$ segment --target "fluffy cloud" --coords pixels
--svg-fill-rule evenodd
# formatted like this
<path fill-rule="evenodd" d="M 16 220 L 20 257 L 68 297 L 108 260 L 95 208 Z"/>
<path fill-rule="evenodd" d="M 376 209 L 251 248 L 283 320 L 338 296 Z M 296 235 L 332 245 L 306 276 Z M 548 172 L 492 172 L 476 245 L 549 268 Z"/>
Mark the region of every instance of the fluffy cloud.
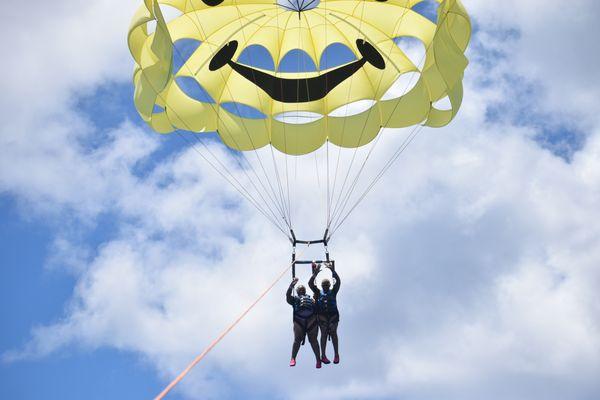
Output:
<path fill-rule="evenodd" d="M 600 35 L 600 28 L 594 21 L 600 10 L 600 5 L 596 2 L 585 0 L 578 0 L 567 3 L 556 0 L 508 1 L 496 4 L 484 1 L 472 0 L 464 3 L 475 16 L 479 28 L 483 31 L 505 32 L 503 49 L 509 54 L 510 68 L 506 73 L 519 74 L 528 79 L 520 84 L 538 84 L 538 90 L 528 94 L 534 96 L 533 103 L 536 107 L 551 113 L 568 113 L 580 118 L 590 118 L 596 122 L 595 115 L 589 115 L 588 110 L 593 109 L 599 90 L 600 75 L 596 66 L 600 61 L 598 52 L 594 51 L 596 38 Z M 517 36 L 512 41 L 506 34 Z"/>
<path fill-rule="evenodd" d="M 599 389 L 595 379 L 600 371 L 599 290 L 600 228 L 591 222 L 600 219 L 600 130 L 595 124 L 595 103 L 585 100 L 600 93 L 587 79 L 598 72 L 588 70 L 586 45 L 569 45 L 598 29 L 586 16 L 594 14 L 595 3 L 581 1 L 555 8 L 542 1 L 511 5 L 465 1 L 480 29 L 473 44 L 464 105 L 458 120 L 443 130 L 425 130 L 339 232 L 332 245 L 344 282 L 340 295 L 343 364 L 315 373 L 307 349 L 302 349 L 300 365 L 292 370 L 285 367 L 291 344 L 289 307 L 283 302 L 284 284 L 279 285 L 179 388 L 190 397 L 225 398 L 234 396 L 224 383 L 264 398 L 267 392 L 273 397 L 390 398 L 591 398 Z M 127 121 L 107 132 L 101 131 L 74 109 L 68 99 L 108 80 L 124 80 L 124 29 L 131 10 L 114 13 L 116 3 L 106 1 L 84 10 L 69 2 L 60 3 L 56 18 L 37 27 L 50 38 L 43 53 L 33 53 L 27 31 L 15 22 L 21 58 L 32 71 L 9 86 L 11 112 L 3 119 L 0 156 L 0 188 L 42 215 L 66 215 L 91 227 L 100 213 L 115 213 L 115 233 L 91 253 L 67 235 L 56 243 L 55 265 L 70 257 L 81 265 L 68 266 L 79 278 L 63 318 L 53 325 L 36 328 L 26 349 L 6 355 L 10 359 L 47 355 L 74 344 L 89 349 L 107 346 L 134 352 L 153 364 L 165 379 L 172 377 L 208 343 L 284 268 L 289 256 L 286 240 L 189 148 L 174 153 L 156 165 L 159 140 Z M 522 111 L 517 103 L 508 108 L 512 118 L 489 119 L 489 111 L 523 93 L 516 80 L 530 86 L 536 113 L 564 112 L 555 115 L 560 124 L 592 124 L 584 147 L 568 162 L 532 141 L 542 128 L 512 117 Z M 305 222 L 303 232 L 317 232 L 324 214 L 315 217 L 324 187 L 315 188 L 314 161 L 309 158 L 295 181 L 296 220 Z M 232 155 L 213 143 L 210 147 L 241 182 L 247 183 L 246 174 Z M 375 159 L 383 162 L 406 133 L 386 134 Z M 97 48 L 65 45 L 74 32 L 83 43 L 98 43 Z M 39 68 L 39 56 L 60 53 L 61 59 L 50 57 L 46 69 Z M 572 93 L 579 107 L 566 106 L 563 93 Z M 89 147 L 89 137 L 103 136 L 101 144 Z M 371 177 L 381 164 L 373 163 L 364 174 Z M 556 80 L 558 70 L 578 71 Z M 20 66 L 9 64 L 5 68 L 14 75 Z M 68 78 L 61 74 L 65 65 L 72 69 Z M 28 104 L 35 113 L 22 113 Z"/>

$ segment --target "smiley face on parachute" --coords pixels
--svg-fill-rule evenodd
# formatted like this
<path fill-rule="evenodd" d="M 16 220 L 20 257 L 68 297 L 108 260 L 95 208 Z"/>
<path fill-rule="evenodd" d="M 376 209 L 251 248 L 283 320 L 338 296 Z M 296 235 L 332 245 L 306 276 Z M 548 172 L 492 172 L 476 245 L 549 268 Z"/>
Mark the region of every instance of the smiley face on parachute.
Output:
<path fill-rule="evenodd" d="M 406 127 L 421 123 L 433 126 L 444 126 L 455 116 L 462 98 L 462 76 L 467 64 L 464 53 L 470 37 L 469 19 L 459 0 L 439 0 L 437 24 L 413 9 L 423 0 L 277 0 L 146 0 L 133 22 L 129 38 L 130 48 L 137 64 L 134 80 L 136 87 L 136 106 L 140 114 L 156 131 L 165 132 L 181 129 L 198 132 L 216 131 L 227 145 L 238 150 L 251 150 L 270 144 L 287 154 L 304 154 L 318 149 L 326 140 L 343 147 L 357 147 L 370 142 L 383 127 Z M 411 60 L 396 43 L 403 37 L 418 39 L 425 49 L 423 63 Z M 182 40 L 193 40 L 200 44 L 188 57 L 180 55 L 177 43 Z M 394 96 L 392 88 L 406 74 L 412 74 L 414 80 L 406 85 L 410 90 Z M 181 14 L 166 23 L 159 4 L 175 7 Z M 432 104 L 447 97 L 451 105 L 450 109 L 438 110 Z M 182 82 L 194 81 L 196 96 Z M 156 21 L 155 33 L 149 33 L 146 23 Z M 183 60 L 176 70 L 173 66 L 173 57 Z"/>

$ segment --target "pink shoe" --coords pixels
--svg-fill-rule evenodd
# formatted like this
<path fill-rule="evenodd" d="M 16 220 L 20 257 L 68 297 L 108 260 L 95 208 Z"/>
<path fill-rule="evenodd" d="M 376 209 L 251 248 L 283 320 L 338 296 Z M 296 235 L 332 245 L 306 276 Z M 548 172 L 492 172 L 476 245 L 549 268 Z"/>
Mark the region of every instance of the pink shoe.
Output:
<path fill-rule="evenodd" d="M 289 366 L 292 367 L 296 366 L 296 362 L 295 358 L 292 358 L 290 361 Z"/>
<path fill-rule="evenodd" d="M 319 369 L 322 367 L 321 360 L 317 360 L 316 364 L 316 368 Z"/>
<path fill-rule="evenodd" d="M 335 355 L 333 362 L 335 364 L 339 364 L 340 360 L 340 359 L 339 355 Z"/>
<path fill-rule="evenodd" d="M 321 361 L 325 364 L 330 364 L 331 361 L 324 355 L 323 357 L 322 355 Z"/>

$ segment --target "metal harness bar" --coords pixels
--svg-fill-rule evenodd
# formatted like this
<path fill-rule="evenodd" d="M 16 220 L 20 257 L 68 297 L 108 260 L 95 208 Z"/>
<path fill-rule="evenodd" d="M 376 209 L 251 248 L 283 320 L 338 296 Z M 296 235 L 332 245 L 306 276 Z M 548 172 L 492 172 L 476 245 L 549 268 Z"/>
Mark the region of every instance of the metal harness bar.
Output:
<path fill-rule="evenodd" d="M 313 265 L 313 273 L 316 266 L 315 264 L 329 264 L 333 268 L 335 268 L 335 261 L 331 260 L 328 248 L 329 236 L 328 238 L 329 230 L 326 228 L 323 238 L 318 240 L 298 240 L 295 235 L 293 229 L 290 229 L 291 237 L 290 241 L 292 245 L 292 277 L 295 278 L 296 276 L 296 265 Z M 323 244 L 325 252 L 325 260 L 296 260 L 296 246 L 299 244 L 303 244 L 309 246 L 313 244 Z"/>

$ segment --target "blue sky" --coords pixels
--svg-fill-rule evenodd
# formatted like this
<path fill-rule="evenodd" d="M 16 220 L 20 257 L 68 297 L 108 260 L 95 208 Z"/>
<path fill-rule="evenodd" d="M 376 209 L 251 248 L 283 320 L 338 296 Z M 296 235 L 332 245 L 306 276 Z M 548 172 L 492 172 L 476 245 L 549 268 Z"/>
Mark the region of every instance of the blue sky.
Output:
<path fill-rule="evenodd" d="M 291 339 L 288 308 L 283 301 L 284 282 L 202 363 L 170 398 L 283 399 L 320 395 L 342 399 L 455 399 L 502 398 L 593 399 L 600 393 L 596 378 L 600 370 L 598 299 L 600 231 L 591 221 L 600 219 L 600 123 L 597 114 L 599 72 L 590 66 L 589 47 L 600 33 L 593 17 L 599 10 L 596 2 L 583 0 L 565 10 L 562 3 L 539 0 L 493 4 L 484 0 L 464 0 L 475 25 L 463 107 L 457 119 L 442 132 L 425 131 L 343 229 L 331 248 L 343 270 L 342 365 L 315 373 L 304 348 L 296 371 L 286 367 Z M 138 1 L 105 0 L 84 9 L 71 0 L 62 0 L 53 9 L 53 19 L 43 19 L 48 5 L 15 4 L 5 10 L 11 17 L 2 29 L 16 42 L 17 55 L 0 68 L 7 79 L 0 103 L 0 317 L 4 321 L 0 342 L 0 397 L 15 399 L 59 398 L 64 399 L 151 398 L 249 302 L 289 258 L 287 241 L 195 154 L 180 137 L 156 135 L 142 123 L 132 103 L 131 62 L 125 43 L 126 27 Z M 311 177 L 297 182 L 296 219 L 313 215 L 317 199 L 309 192 Z M 202 138 L 233 170 L 237 161 L 211 135 Z M 52 39 L 43 45 L 32 40 L 31 31 Z M 428 17 L 434 18 L 431 6 L 419 6 Z M 389 136 L 390 149 L 401 139 Z M 40 21 L 35 27 L 20 16 Z M 306 232 L 320 224 L 308 221 Z M 551 29 L 542 21 L 558 21 Z M 207 298 L 220 301 L 207 307 Z"/>
<path fill-rule="evenodd" d="M 30 214 L 10 193 L 0 196 L 0 263 L 3 267 L 0 291 L 1 317 L 7 323 L 0 338 L 0 348 L 5 350 L 22 347 L 33 327 L 54 322 L 64 314 L 64 309 L 71 297 L 77 279 L 70 274 L 48 266 L 53 240 L 57 232 L 72 229 L 76 221 L 69 220 L 70 214 L 48 218 Z M 150 398 L 159 391 L 163 382 L 157 378 L 156 372 L 134 354 L 107 348 L 89 352 L 74 348 L 56 356 L 8 364 L 2 363 L 0 398 L 31 399 L 43 397 L 71 399 Z M 81 113 L 91 119 L 100 132 L 116 127 L 126 119 L 137 119 L 135 109 L 131 105 L 132 87 L 126 84 L 110 84 L 78 99 L 77 106 Z M 118 215 L 100 216 L 92 229 L 84 229 L 79 240 L 92 249 L 100 245 L 114 234 L 114 225 Z M 172 140 L 165 140 L 153 162 L 159 162 L 170 151 L 176 150 L 180 144 Z M 86 146 L 101 146 L 103 139 L 101 135 L 94 135 Z M 108 117 L 94 118 L 90 111 L 106 110 Z"/>

